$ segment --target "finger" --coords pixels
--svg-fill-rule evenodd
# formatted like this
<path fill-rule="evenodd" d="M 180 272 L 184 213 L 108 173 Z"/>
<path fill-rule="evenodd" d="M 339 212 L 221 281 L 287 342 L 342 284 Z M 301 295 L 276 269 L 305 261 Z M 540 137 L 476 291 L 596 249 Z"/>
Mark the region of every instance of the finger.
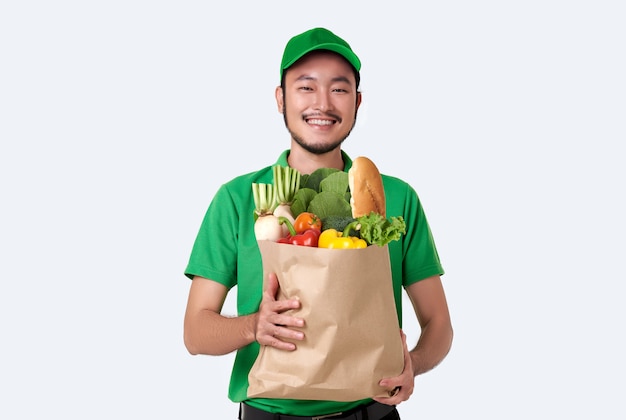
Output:
<path fill-rule="evenodd" d="M 270 273 L 267 278 L 267 280 L 265 288 L 265 293 L 274 300 L 276 299 L 277 293 L 279 288 L 279 284 L 277 276 L 275 273 Z"/>
<path fill-rule="evenodd" d="M 290 298 L 292 299 L 287 299 L 274 301 L 267 304 L 267 308 L 276 313 L 282 313 L 289 310 L 298 309 L 302 306 L 299 300 L 295 298 Z M 278 323 L 280 322 L 275 322 Z"/>
<path fill-rule="evenodd" d="M 273 326 L 282 327 L 294 327 L 299 328 L 304 326 L 304 319 L 292 316 L 287 314 L 273 313 L 267 317 L 267 321 Z M 269 329 L 272 330 L 272 333 L 278 333 L 278 331 L 274 330 L 273 331 L 270 325 Z"/>
<path fill-rule="evenodd" d="M 403 389 L 401 381 L 397 380 L 392 380 L 386 379 L 379 382 L 379 385 L 386 390 L 387 396 L 382 396 L 379 398 L 391 398 L 397 396 Z"/>
<path fill-rule="evenodd" d="M 289 328 L 282 326 L 275 326 L 271 335 L 275 338 L 282 340 L 296 340 L 300 341 L 304 339 L 304 333 L 301 331 L 295 329 Z"/>
<path fill-rule="evenodd" d="M 394 390 L 388 391 L 389 397 L 393 397 L 397 395 L 400 392 L 401 388 L 402 387 L 398 386 L 393 389 Z"/>
<path fill-rule="evenodd" d="M 304 334 L 300 331 L 278 326 L 274 326 L 271 330 L 257 335 L 257 340 L 260 344 L 273 347 L 284 350 L 296 350 L 296 344 L 292 341 L 298 341 L 304 339 Z"/>
<path fill-rule="evenodd" d="M 406 387 L 399 386 L 387 391 L 387 395 L 383 395 L 372 398 L 378 402 L 389 405 L 397 405 L 404 401 L 408 400 L 412 393 L 412 391 L 408 391 Z"/>
<path fill-rule="evenodd" d="M 277 337 L 271 334 L 264 333 L 257 336 L 257 340 L 260 345 L 273 347 L 279 349 L 291 351 L 296 349 L 296 345 L 292 342 L 284 341 Z"/>
<path fill-rule="evenodd" d="M 289 351 L 293 351 L 297 348 L 295 344 L 291 342 L 279 340 L 278 338 L 274 337 L 269 337 L 266 343 L 261 343 L 261 344 L 275 348 L 281 350 Z"/>
<path fill-rule="evenodd" d="M 276 340 L 290 339 L 293 340 L 304 340 L 304 333 L 297 329 L 304 326 L 305 323 L 303 319 L 288 315 L 284 315 L 273 312 L 267 312 L 264 317 L 259 317 L 257 328 L 256 339 L 260 344 L 276 346 Z"/>
<path fill-rule="evenodd" d="M 394 397 L 374 397 L 373 400 L 382 404 L 391 405 L 396 405 L 396 406 L 405 401 L 408 399 L 403 397 L 399 391 Z"/>

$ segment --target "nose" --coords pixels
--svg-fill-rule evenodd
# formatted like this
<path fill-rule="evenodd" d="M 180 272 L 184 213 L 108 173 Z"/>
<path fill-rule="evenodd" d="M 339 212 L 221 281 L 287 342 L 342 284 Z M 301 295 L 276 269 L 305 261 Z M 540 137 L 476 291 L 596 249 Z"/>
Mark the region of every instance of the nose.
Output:
<path fill-rule="evenodd" d="M 323 112 L 327 111 L 331 109 L 332 109 L 332 101 L 329 93 L 324 91 L 318 91 L 316 97 L 315 108 Z"/>

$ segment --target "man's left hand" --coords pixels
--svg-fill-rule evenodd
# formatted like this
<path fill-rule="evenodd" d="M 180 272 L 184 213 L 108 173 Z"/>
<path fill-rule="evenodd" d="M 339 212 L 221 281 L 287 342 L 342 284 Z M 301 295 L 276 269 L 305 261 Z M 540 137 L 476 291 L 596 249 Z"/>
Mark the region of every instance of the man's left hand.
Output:
<path fill-rule="evenodd" d="M 377 402 L 389 405 L 397 405 L 404 401 L 408 400 L 412 394 L 414 389 L 414 378 L 412 362 L 406 341 L 406 335 L 401 329 L 400 332 L 402 338 L 404 354 L 404 368 L 402 372 L 399 376 L 390 378 L 385 378 L 380 381 L 379 385 L 384 388 L 389 390 L 390 396 L 388 397 L 378 397 L 372 398 Z"/>

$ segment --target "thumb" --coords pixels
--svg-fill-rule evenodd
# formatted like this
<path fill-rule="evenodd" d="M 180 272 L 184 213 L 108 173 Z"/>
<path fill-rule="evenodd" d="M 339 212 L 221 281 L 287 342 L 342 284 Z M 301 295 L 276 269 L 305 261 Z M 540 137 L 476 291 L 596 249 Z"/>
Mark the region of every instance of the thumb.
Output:
<path fill-rule="evenodd" d="M 274 299 L 275 299 L 279 288 L 279 285 L 277 275 L 274 273 L 270 273 L 268 276 L 265 288 L 265 292 Z"/>

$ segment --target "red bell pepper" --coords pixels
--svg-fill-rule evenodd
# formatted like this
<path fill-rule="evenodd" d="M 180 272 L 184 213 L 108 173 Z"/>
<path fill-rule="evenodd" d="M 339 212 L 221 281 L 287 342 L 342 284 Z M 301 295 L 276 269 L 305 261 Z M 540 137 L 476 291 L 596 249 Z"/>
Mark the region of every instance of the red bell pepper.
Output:
<path fill-rule="evenodd" d="M 318 241 L 320 234 L 320 230 L 315 228 L 307 229 L 302 232 L 298 233 L 293 226 L 289 220 L 283 217 L 279 217 L 280 223 L 284 223 L 288 226 L 290 233 L 285 237 L 281 238 L 276 242 L 296 245 L 314 247 L 318 247 Z"/>

